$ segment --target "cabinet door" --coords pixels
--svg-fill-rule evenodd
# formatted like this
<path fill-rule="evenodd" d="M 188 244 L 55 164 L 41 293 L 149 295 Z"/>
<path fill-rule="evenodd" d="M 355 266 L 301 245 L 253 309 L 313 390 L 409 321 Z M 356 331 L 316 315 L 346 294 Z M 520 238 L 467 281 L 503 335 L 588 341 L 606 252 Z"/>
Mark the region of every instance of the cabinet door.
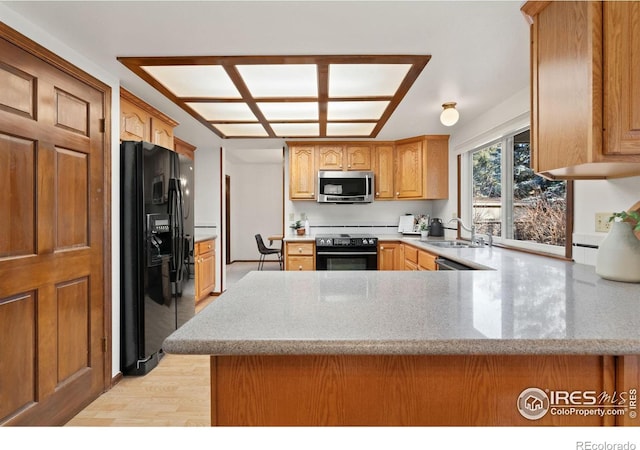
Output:
<path fill-rule="evenodd" d="M 393 145 L 386 145 L 384 146 L 376 146 L 374 150 L 374 171 L 375 193 L 375 199 L 394 199 L 394 149 Z"/>
<path fill-rule="evenodd" d="M 396 243 L 386 242 L 380 242 L 378 247 L 378 270 L 398 270 L 398 266 L 397 262 L 399 251 L 398 251 L 400 244 Z"/>
<path fill-rule="evenodd" d="M 603 7 L 604 21 L 604 52 L 603 56 L 604 64 L 604 154 L 640 154 L 640 2 L 605 2 Z"/>
<path fill-rule="evenodd" d="M 420 270 L 428 270 L 430 271 L 437 270 L 435 260 L 436 260 L 436 256 L 430 253 L 421 250 L 418 254 L 418 266 Z"/>
<path fill-rule="evenodd" d="M 296 146 L 290 148 L 290 200 L 311 200 L 315 199 L 316 172 L 315 165 L 315 158 L 314 145 L 309 146 Z"/>
<path fill-rule="evenodd" d="M 215 284 L 215 252 L 208 252 L 201 256 L 199 261 L 197 275 L 200 279 L 199 288 L 200 286 L 199 298 L 201 298 L 213 291 Z"/>
<path fill-rule="evenodd" d="M 343 146 L 332 146 L 322 145 L 318 147 L 318 170 L 343 170 L 344 161 Z"/>
<path fill-rule="evenodd" d="M 423 151 L 423 141 L 416 141 L 397 145 L 396 153 L 396 198 L 423 198 L 424 194 L 424 174 Z"/>
<path fill-rule="evenodd" d="M 174 144 L 173 127 L 165 122 L 152 116 L 151 121 L 151 142 L 157 145 L 164 147 L 168 149 L 174 149 Z"/>
<path fill-rule="evenodd" d="M 150 131 L 151 127 L 150 122 L 151 118 L 147 112 L 133 104 L 121 98 L 120 107 L 121 111 L 120 116 L 121 121 L 120 126 L 120 140 L 145 141 L 150 141 Z"/>
<path fill-rule="evenodd" d="M 357 146 L 346 146 L 347 161 L 347 165 L 346 169 L 356 171 L 371 171 L 371 147 L 367 145 L 359 145 Z"/>
<path fill-rule="evenodd" d="M 208 240 L 196 243 L 194 255 L 195 269 L 195 294 L 196 300 L 202 299 L 214 290 L 215 286 L 215 240 Z"/>

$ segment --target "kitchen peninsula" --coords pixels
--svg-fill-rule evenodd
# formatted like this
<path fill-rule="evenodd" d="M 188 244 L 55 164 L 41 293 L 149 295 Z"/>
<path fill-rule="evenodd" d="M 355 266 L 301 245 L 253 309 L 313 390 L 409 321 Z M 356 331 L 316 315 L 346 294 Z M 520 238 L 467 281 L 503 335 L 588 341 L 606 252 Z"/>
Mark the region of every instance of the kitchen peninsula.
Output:
<path fill-rule="evenodd" d="M 640 383 L 639 366 L 640 356 L 640 285 L 607 281 L 596 276 L 593 267 L 498 248 L 442 249 L 414 239 L 406 240 L 433 252 L 491 270 L 426 272 L 382 271 L 252 272 L 164 341 L 167 353 L 211 355 L 211 425 L 437 425 L 639 425 L 634 397 Z M 559 392 L 573 394 L 571 402 L 586 412 L 589 396 L 596 392 L 602 415 L 571 413 Z"/>

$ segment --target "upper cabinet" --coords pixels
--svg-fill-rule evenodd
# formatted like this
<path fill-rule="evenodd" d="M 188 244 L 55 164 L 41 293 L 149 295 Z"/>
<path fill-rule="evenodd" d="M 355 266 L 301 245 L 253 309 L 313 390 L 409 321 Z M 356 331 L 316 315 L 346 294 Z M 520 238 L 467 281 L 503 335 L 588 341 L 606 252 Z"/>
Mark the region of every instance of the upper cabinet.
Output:
<path fill-rule="evenodd" d="M 316 175 L 315 160 L 315 146 L 307 144 L 290 145 L 289 146 L 290 196 L 290 200 L 313 200 L 316 198 L 315 193 Z"/>
<path fill-rule="evenodd" d="M 401 199 L 448 199 L 448 135 L 434 135 L 432 136 L 422 136 L 396 142 L 395 176 L 396 198 Z"/>
<path fill-rule="evenodd" d="M 146 141 L 170 149 L 174 149 L 174 140 L 173 129 L 179 124 L 161 112 L 146 103 L 122 87 L 120 93 L 120 140 L 129 140 Z"/>
<path fill-rule="evenodd" d="M 531 133 L 534 170 L 549 179 L 600 179 L 640 175 L 640 69 L 640 4 L 635 2 L 528 2 L 521 8 L 531 23 L 532 123 Z"/>
<path fill-rule="evenodd" d="M 371 145 L 341 145 L 336 143 L 334 144 L 328 144 L 318 145 L 317 153 L 318 155 L 318 170 L 338 170 L 361 171 L 367 171 L 371 170 Z"/>
<path fill-rule="evenodd" d="M 374 146 L 373 155 L 374 165 L 373 163 L 375 191 L 375 200 L 394 199 L 395 195 L 394 177 L 395 167 L 395 148 L 393 143 L 387 144 L 379 144 Z"/>
<path fill-rule="evenodd" d="M 195 158 L 195 152 L 197 148 L 191 144 L 176 137 L 174 137 L 174 151 L 179 154 L 186 156 L 192 160 L 196 159 Z"/>
<path fill-rule="evenodd" d="M 422 136 L 395 142 L 323 142 L 319 143 L 305 142 L 287 142 L 289 149 L 289 160 L 290 200 L 315 200 L 317 170 L 354 170 L 374 172 L 375 200 L 414 199 L 446 199 L 448 195 L 448 134 L 435 136 Z"/>

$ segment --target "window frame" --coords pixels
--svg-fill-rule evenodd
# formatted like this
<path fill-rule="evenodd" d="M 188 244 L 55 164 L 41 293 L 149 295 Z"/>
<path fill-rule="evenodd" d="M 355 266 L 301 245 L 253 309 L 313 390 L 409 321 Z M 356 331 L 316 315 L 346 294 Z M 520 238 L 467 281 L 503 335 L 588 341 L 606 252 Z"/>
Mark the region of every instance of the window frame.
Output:
<path fill-rule="evenodd" d="M 508 236 L 508 231 L 513 229 L 513 162 L 514 158 L 513 151 L 514 137 L 520 133 L 529 130 L 531 126 L 527 125 L 514 128 L 498 137 L 480 144 L 469 147 L 458 155 L 458 215 L 466 225 L 471 225 L 473 216 L 473 153 L 502 142 L 501 163 L 501 207 L 503 211 L 501 218 L 501 228 L 504 232 L 503 235 Z M 573 180 L 566 180 L 566 234 L 564 247 L 530 242 L 496 236 L 492 237 L 494 245 L 519 251 L 572 260 L 573 208 Z M 458 239 L 470 239 L 470 233 L 458 227 Z M 532 150 L 532 163 L 533 161 L 533 148 Z"/>

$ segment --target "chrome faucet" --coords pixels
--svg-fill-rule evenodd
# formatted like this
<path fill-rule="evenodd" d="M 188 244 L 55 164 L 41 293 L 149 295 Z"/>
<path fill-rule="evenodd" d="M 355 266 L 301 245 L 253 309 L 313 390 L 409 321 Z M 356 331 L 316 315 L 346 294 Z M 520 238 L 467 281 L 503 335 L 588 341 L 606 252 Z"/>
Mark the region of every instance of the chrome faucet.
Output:
<path fill-rule="evenodd" d="M 480 233 L 476 234 L 476 226 L 472 223 L 471 227 L 467 227 L 463 222 L 461 218 L 452 218 L 448 223 L 456 222 L 460 224 L 461 228 L 471 233 L 471 243 L 474 245 L 485 245 L 485 236 L 487 239 L 486 244 L 491 247 L 493 242 L 492 235 L 487 233 Z M 478 234 L 481 236 L 479 238 Z"/>

